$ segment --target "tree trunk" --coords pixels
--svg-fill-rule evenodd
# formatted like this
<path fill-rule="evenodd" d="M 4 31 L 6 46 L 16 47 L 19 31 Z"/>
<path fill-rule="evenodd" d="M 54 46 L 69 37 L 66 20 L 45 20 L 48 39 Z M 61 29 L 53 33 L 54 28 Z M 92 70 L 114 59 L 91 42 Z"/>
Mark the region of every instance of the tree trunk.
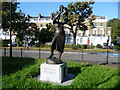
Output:
<path fill-rule="evenodd" d="M 73 44 L 76 45 L 76 34 L 74 32 L 73 37 Z"/>

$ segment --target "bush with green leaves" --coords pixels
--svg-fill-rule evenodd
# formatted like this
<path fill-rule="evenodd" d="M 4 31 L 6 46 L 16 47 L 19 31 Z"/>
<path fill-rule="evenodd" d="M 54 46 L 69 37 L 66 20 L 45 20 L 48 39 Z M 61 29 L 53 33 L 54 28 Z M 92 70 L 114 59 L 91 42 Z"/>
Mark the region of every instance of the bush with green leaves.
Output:
<path fill-rule="evenodd" d="M 97 48 L 102 48 L 102 45 L 101 44 L 97 44 L 96 47 Z"/>
<path fill-rule="evenodd" d="M 115 49 L 119 49 L 120 51 L 120 45 L 115 45 L 114 47 Z"/>

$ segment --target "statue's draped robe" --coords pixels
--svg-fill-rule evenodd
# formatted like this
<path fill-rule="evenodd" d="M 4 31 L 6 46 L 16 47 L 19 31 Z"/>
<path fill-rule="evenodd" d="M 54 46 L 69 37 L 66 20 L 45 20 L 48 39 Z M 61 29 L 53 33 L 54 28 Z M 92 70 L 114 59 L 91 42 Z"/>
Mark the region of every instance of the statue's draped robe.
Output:
<path fill-rule="evenodd" d="M 65 32 L 63 26 L 63 24 L 55 24 L 56 29 L 56 33 L 52 41 L 52 47 L 58 51 L 62 53 L 63 53 L 64 49 L 65 39 Z"/>

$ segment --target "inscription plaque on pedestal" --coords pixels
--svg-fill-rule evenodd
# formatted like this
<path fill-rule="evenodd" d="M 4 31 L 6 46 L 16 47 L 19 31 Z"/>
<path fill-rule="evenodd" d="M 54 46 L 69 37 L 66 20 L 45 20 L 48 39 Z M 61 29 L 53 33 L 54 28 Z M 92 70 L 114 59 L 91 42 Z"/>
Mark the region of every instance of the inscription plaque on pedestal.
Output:
<path fill-rule="evenodd" d="M 46 64 L 46 62 L 44 63 L 42 63 L 40 67 L 40 80 L 54 82 L 60 83 L 64 80 L 67 75 L 67 64 L 66 63 L 58 64 Z"/>

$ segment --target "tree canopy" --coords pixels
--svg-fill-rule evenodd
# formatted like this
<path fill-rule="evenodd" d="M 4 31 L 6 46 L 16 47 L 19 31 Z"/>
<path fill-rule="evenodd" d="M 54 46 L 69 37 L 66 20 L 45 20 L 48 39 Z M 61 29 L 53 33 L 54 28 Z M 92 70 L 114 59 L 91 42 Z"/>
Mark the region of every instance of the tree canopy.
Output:
<path fill-rule="evenodd" d="M 86 30 L 88 30 L 88 26 L 93 27 L 93 21 L 92 23 L 93 18 L 92 13 L 92 9 L 91 4 L 94 4 L 94 2 L 88 2 L 82 1 L 84 2 L 77 2 L 68 4 L 67 8 L 68 10 L 68 18 L 70 21 L 69 20 L 68 25 L 71 27 L 69 28 L 72 33 L 73 33 L 74 43 L 75 45 L 76 43 L 76 39 L 77 31 L 79 30 L 83 31 L 83 36 Z M 89 23 L 87 26 L 86 24 L 85 20 L 86 22 L 86 19 Z"/>
<path fill-rule="evenodd" d="M 120 19 L 115 18 L 110 20 L 109 20 L 107 24 L 107 26 L 111 27 L 111 33 L 112 41 L 114 45 L 118 45 L 117 38 L 120 38 Z"/>
<path fill-rule="evenodd" d="M 20 8 L 18 7 L 19 3 L 17 3 L 17 2 L 13 4 L 14 3 L 8 2 L 2 2 L 2 27 L 5 31 L 5 29 L 9 29 L 10 25 L 10 15 L 12 12 L 12 18 L 11 16 L 12 22 L 12 26 L 16 26 L 16 22 L 17 24 L 23 17 L 24 19 L 24 14 L 22 13 L 21 12 Z M 19 10 L 17 13 L 16 10 L 19 9 Z M 11 10 L 10 12 L 10 8 L 11 6 Z M 13 27 L 13 29 L 15 28 L 17 27 Z"/>
<path fill-rule="evenodd" d="M 68 26 L 64 28 L 68 28 L 71 32 L 73 34 L 74 44 L 76 44 L 76 39 L 77 31 L 79 30 L 83 31 L 83 35 L 84 35 L 86 30 L 88 30 L 88 27 L 94 28 L 92 27 L 94 26 L 92 20 L 94 20 L 94 16 L 92 16 L 92 9 L 91 5 L 95 3 L 91 1 L 91 2 L 84 1 L 82 2 L 76 2 L 72 3 L 74 2 L 68 4 L 67 9 L 68 13 L 67 18 L 68 16 L 68 20 L 67 24 Z M 88 23 L 87 25 L 85 21 L 89 22 Z M 64 16 L 63 18 L 60 20 L 64 20 Z M 56 11 L 57 14 L 59 11 Z M 54 12 L 53 15 L 56 15 Z"/>
<path fill-rule="evenodd" d="M 47 28 L 42 28 L 40 32 L 38 34 L 38 38 L 39 42 L 45 44 L 47 42 L 51 42 L 54 35 L 55 29 L 54 25 L 53 25 L 49 23 L 49 24 L 46 25 Z"/>

